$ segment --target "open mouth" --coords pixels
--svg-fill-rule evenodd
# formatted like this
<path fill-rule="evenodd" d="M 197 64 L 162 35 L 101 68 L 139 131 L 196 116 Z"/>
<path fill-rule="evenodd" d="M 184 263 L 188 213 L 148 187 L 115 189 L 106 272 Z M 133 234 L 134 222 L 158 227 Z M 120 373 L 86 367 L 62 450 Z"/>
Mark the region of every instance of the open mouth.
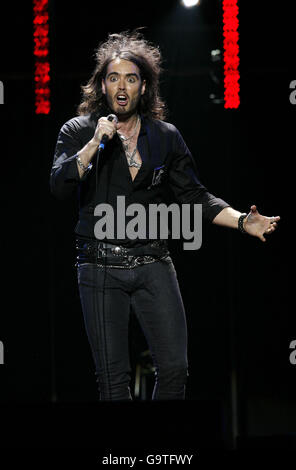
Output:
<path fill-rule="evenodd" d="M 117 103 L 121 106 L 126 106 L 128 101 L 128 100 L 127 96 L 123 94 L 118 94 L 120 95 L 117 95 L 116 99 Z"/>

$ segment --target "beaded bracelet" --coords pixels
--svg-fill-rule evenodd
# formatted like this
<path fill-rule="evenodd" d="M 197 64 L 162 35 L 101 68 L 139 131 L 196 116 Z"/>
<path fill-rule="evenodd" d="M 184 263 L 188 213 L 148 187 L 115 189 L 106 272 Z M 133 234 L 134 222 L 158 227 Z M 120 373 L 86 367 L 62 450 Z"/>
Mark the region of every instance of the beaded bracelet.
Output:
<path fill-rule="evenodd" d="M 76 158 L 79 166 L 81 166 L 79 167 L 83 169 L 82 170 L 86 172 L 87 171 L 89 171 L 92 167 L 92 163 L 91 163 L 86 167 L 82 162 L 80 158 L 80 156 L 77 156 Z"/>
<path fill-rule="evenodd" d="M 244 228 L 243 226 L 243 222 L 245 218 L 246 218 L 248 214 L 246 213 L 242 213 L 244 214 L 241 214 L 238 220 L 238 230 L 242 233 L 247 233 Z"/>

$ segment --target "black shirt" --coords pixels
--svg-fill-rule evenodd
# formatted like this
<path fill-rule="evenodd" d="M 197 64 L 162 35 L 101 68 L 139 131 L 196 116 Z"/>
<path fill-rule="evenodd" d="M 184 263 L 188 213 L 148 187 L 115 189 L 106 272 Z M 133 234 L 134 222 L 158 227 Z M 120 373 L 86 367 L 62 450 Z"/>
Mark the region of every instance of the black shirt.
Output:
<path fill-rule="evenodd" d="M 78 192 L 79 202 L 79 219 L 74 232 L 79 236 L 91 238 L 95 238 L 94 225 L 99 218 L 94 216 L 94 207 L 102 203 L 109 203 L 114 210 L 114 218 L 115 226 L 114 237 L 109 237 L 107 241 L 127 246 L 136 246 L 147 241 L 141 239 L 131 240 L 126 237 L 117 239 L 116 222 L 116 210 L 117 196 L 125 196 L 125 206 L 134 203 L 141 203 L 146 209 L 151 204 L 169 203 L 174 202 L 179 203 L 202 204 L 202 214 L 210 223 L 222 209 L 229 206 L 226 202 L 209 193 L 199 180 L 194 160 L 179 131 L 174 125 L 158 120 L 154 120 L 141 116 L 141 126 L 137 145 L 142 161 L 142 165 L 133 181 L 132 180 L 122 144 L 117 134 L 106 145 L 97 162 L 96 155 L 92 161 L 94 167 L 80 179 L 76 161 L 77 152 L 81 149 L 90 141 L 94 134 L 99 115 L 95 114 L 75 117 L 66 122 L 62 127 L 59 133 L 50 178 L 51 191 L 58 199 L 66 199 Z M 133 217 L 126 217 L 126 223 Z"/>

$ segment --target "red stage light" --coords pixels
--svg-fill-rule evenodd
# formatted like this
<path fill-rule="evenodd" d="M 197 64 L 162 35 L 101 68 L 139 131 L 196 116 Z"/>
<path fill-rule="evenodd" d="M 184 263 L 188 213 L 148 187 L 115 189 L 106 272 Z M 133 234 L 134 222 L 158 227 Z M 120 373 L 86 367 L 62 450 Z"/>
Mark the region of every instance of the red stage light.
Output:
<path fill-rule="evenodd" d="M 35 114 L 48 114 L 50 111 L 50 90 L 49 86 L 50 82 L 49 44 L 49 27 L 48 23 L 49 19 L 48 8 L 48 0 L 33 0 L 33 14 L 34 12 L 33 25 L 34 47 L 33 51 L 35 59 L 35 74 L 34 78 L 35 82 Z"/>
<path fill-rule="evenodd" d="M 239 37 L 238 30 L 239 23 L 238 18 L 238 9 L 237 0 L 223 0 L 222 6 L 223 10 L 223 29 L 224 65 L 224 108 L 238 108 L 240 103 L 239 91 L 240 91 L 239 81 L 240 77 L 238 68 L 239 64 L 239 50 L 238 41 Z"/>

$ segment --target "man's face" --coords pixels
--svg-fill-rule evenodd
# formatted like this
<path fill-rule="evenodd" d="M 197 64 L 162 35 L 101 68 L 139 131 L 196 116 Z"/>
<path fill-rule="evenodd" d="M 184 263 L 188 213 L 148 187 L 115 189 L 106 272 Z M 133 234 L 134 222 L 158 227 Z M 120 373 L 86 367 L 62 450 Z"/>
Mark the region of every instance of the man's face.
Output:
<path fill-rule="evenodd" d="M 105 95 L 109 106 L 114 113 L 120 116 L 129 116 L 135 113 L 141 96 L 144 94 L 146 85 L 145 80 L 141 80 L 139 69 L 137 65 L 130 61 L 118 58 L 109 63 L 107 69 L 105 79 L 102 80 L 102 91 Z"/>

